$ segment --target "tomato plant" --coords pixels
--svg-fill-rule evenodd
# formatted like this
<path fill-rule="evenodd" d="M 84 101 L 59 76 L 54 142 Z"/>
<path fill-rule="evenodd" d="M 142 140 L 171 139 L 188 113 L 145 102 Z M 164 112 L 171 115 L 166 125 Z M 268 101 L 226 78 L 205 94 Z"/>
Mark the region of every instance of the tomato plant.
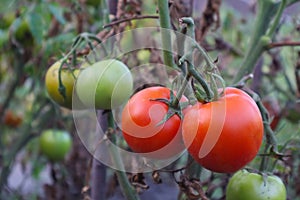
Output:
<path fill-rule="evenodd" d="M 132 92 L 133 84 L 132 76 L 129 70 L 125 64 L 117 60 L 113 59 L 109 59 L 107 60 L 99 61 L 81 71 L 76 82 L 76 90 L 79 98 L 86 106 L 91 107 L 95 107 L 98 109 L 109 109 L 114 108 L 124 103 L 128 99 Z"/>
<path fill-rule="evenodd" d="M 122 130 L 124 138 L 129 146 L 134 152 L 141 153 L 149 153 L 150 157 L 162 158 L 169 157 L 179 153 L 184 149 L 181 136 L 181 120 L 179 116 L 175 114 L 166 121 L 162 123 L 168 111 L 168 104 L 154 99 L 165 99 L 170 100 L 170 89 L 164 87 L 156 86 L 144 89 L 132 96 L 124 108 L 122 114 Z M 187 98 L 183 96 L 180 101 L 187 101 Z"/>
<path fill-rule="evenodd" d="M 76 76 L 79 74 L 79 69 L 75 69 L 74 71 L 64 68 L 62 69 L 61 74 L 62 83 L 65 88 L 65 98 L 59 91 L 59 68 L 62 62 L 58 61 L 57 61 L 47 70 L 45 78 L 45 83 L 47 91 L 52 100 L 61 106 L 64 107 L 71 109 L 72 108 L 73 90 L 74 85 Z"/>
<path fill-rule="evenodd" d="M 263 137 L 263 121 L 259 110 L 253 99 L 247 94 L 241 90 L 234 88 L 226 88 L 224 96 L 219 99 L 219 100 L 204 104 L 200 103 L 195 104 L 186 114 L 184 118 L 182 127 L 183 131 L 183 136 L 184 142 L 189 152 L 197 162 L 207 169 L 217 172 L 229 173 L 239 170 L 252 160 L 256 155 L 261 145 Z"/>
<path fill-rule="evenodd" d="M 227 186 L 226 191 L 226 200 L 282 200 L 286 200 L 286 189 L 284 184 L 280 178 L 274 175 L 265 175 L 266 177 L 260 174 L 255 173 L 251 173 L 245 170 L 241 170 L 234 174 L 230 180 Z"/>
<path fill-rule="evenodd" d="M 72 139 L 69 133 L 63 130 L 61 130 L 50 129 L 42 132 L 39 139 L 39 143 L 41 152 L 52 161 L 59 161 L 64 159 L 66 155 L 70 150 L 72 145 Z"/>

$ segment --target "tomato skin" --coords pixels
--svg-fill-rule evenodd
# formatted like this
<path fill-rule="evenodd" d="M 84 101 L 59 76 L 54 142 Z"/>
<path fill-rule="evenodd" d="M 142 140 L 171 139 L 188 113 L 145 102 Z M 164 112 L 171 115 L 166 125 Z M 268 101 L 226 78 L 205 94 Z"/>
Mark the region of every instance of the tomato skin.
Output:
<path fill-rule="evenodd" d="M 76 91 L 80 100 L 89 108 L 94 107 L 97 109 L 112 109 L 119 106 L 125 102 L 129 98 L 132 93 L 133 85 L 133 79 L 131 74 L 127 66 L 123 63 L 117 60 L 113 59 L 108 59 L 97 62 L 92 65 L 81 71 L 76 82 Z"/>
<path fill-rule="evenodd" d="M 166 99 L 170 99 L 170 89 L 164 87 L 157 86 L 144 89 L 133 95 L 123 109 L 122 118 L 122 128 L 123 136 L 130 148 L 137 153 L 146 153 L 150 157 L 161 159 L 168 158 L 177 154 L 184 150 L 181 134 L 181 120 L 178 115 L 174 115 L 164 123 L 160 125 L 158 125 L 164 118 L 168 110 L 168 105 L 155 99 L 161 98 Z M 187 101 L 187 98 L 183 96 L 181 101 Z"/>
<path fill-rule="evenodd" d="M 73 71 L 74 75 L 74 77 L 71 70 L 63 68 L 61 72 L 61 76 L 62 82 L 65 88 L 65 90 L 66 98 L 65 98 L 60 94 L 59 89 L 59 78 L 58 80 L 59 74 L 59 68 L 62 62 L 58 61 L 57 61 L 47 70 L 45 78 L 45 83 L 46 89 L 50 97 L 54 102 L 63 107 L 70 109 L 72 109 L 73 91 L 74 86 L 75 82 L 75 78 L 79 73 L 79 69 L 76 69 Z"/>
<path fill-rule="evenodd" d="M 60 161 L 64 159 L 66 155 L 70 150 L 72 145 L 72 139 L 69 133 L 63 130 L 50 129 L 48 130 L 43 131 L 39 138 L 39 143 L 41 152 L 52 161 Z"/>
<path fill-rule="evenodd" d="M 184 143 L 192 157 L 202 166 L 212 171 L 222 173 L 229 173 L 234 172 L 242 168 L 252 160 L 256 155 L 261 145 L 263 137 L 263 121 L 259 110 L 253 99 L 247 94 L 241 90 L 229 87 L 225 89 L 225 96 L 222 97 L 217 101 L 204 104 L 198 103 L 191 107 L 184 117 L 182 128 Z"/>
<path fill-rule="evenodd" d="M 4 124 L 10 127 L 15 128 L 19 127 L 22 123 L 23 121 L 22 117 L 17 115 L 10 110 L 7 110 L 4 115 Z"/>
<path fill-rule="evenodd" d="M 284 184 L 280 178 L 274 175 L 266 176 L 265 183 L 262 175 L 255 173 L 250 173 L 246 170 L 242 170 L 235 173 L 231 178 L 227 186 L 226 191 L 226 200 L 286 200 L 286 189 Z"/>

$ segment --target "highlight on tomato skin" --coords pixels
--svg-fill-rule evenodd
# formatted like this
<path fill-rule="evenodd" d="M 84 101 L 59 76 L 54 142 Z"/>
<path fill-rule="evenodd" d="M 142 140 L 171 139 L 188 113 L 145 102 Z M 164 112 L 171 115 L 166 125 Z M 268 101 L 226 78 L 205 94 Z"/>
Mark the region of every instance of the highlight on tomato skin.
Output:
<path fill-rule="evenodd" d="M 125 106 L 122 113 L 122 127 L 121 127 L 124 138 L 131 150 L 144 156 L 159 159 L 165 159 L 179 154 L 185 150 L 182 139 L 181 130 L 181 120 L 179 116 L 175 114 L 164 123 L 160 124 L 163 120 L 168 111 L 168 105 L 163 102 L 157 101 L 154 99 L 170 99 L 170 89 L 163 87 L 157 86 L 155 87 L 150 87 L 142 90 L 133 95 Z M 180 101 L 188 102 L 187 98 L 183 96 Z"/>
<path fill-rule="evenodd" d="M 234 88 L 225 88 L 225 96 L 222 97 L 217 101 L 204 104 L 200 103 L 195 104 L 186 114 L 183 120 L 182 131 L 184 143 L 190 154 L 200 165 L 212 171 L 222 173 L 232 173 L 246 166 L 257 154 L 262 143 L 263 137 L 263 123 L 261 114 L 254 100 L 246 93 L 241 90 Z"/>

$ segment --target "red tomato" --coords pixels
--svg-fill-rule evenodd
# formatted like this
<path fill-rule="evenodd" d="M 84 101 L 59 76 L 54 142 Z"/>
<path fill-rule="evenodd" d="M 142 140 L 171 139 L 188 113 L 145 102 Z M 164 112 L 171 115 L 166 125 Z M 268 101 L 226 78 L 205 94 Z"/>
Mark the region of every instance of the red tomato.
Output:
<path fill-rule="evenodd" d="M 184 150 L 181 134 L 181 120 L 178 115 L 174 115 L 164 123 L 160 124 L 166 115 L 168 110 L 168 105 L 155 99 L 161 98 L 166 99 L 170 99 L 170 89 L 163 87 L 150 87 L 140 91 L 130 98 L 128 102 L 125 106 L 122 115 L 122 130 L 124 138 L 131 149 L 137 153 L 145 153 L 144 156 L 148 156 L 154 158 L 168 158 L 172 156 L 177 155 Z M 187 98 L 183 96 L 180 101 L 188 101 Z"/>
<path fill-rule="evenodd" d="M 234 172 L 242 168 L 252 160 L 256 155 L 261 145 L 263 137 L 263 121 L 259 110 L 253 99 L 247 94 L 241 90 L 234 88 L 226 88 L 225 95 L 217 101 L 204 104 L 198 103 L 193 106 L 185 115 L 182 126 L 183 140 L 189 152 L 192 156 L 199 164 L 208 169 L 215 172 L 226 173 Z"/>

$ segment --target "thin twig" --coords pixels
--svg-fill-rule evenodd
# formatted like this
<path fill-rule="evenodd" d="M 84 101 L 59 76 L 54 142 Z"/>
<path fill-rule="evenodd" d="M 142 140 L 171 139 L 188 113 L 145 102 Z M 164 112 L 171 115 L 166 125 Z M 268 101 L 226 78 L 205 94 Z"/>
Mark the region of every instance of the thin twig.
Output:
<path fill-rule="evenodd" d="M 121 23 L 133 20 L 146 19 L 157 19 L 160 17 L 157 15 L 143 15 L 141 16 L 135 16 L 127 18 L 117 20 L 103 26 L 103 28 L 107 28 Z"/>
<path fill-rule="evenodd" d="M 268 45 L 268 49 L 277 48 L 277 47 L 292 46 L 300 46 L 300 41 L 288 41 L 284 42 L 277 42 L 271 43 Z"/>

